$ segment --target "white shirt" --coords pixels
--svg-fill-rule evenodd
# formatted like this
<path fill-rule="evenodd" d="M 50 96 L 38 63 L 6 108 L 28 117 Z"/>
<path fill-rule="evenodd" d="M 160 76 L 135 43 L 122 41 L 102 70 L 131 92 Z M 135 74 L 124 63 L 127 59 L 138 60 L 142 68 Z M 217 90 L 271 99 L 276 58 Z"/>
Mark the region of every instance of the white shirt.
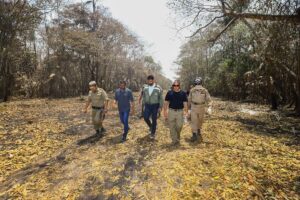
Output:
<path fill-rule="evenodd" d="M 155 86 L 154 87 L 154 83 L 151 87 L 150 85 L 148 86 L 149 90 L 149 94 L 151 97 L 151 95 L 153 91 Z"/>

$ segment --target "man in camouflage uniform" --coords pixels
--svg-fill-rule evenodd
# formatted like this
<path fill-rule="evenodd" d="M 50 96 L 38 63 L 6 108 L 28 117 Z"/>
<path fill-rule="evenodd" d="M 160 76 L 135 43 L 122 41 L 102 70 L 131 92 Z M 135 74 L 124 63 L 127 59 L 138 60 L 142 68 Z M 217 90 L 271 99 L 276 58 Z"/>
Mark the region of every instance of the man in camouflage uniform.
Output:
<path fill-rule="evenodd" d="M 102 135 L 104 131 L 103 126 L 103 122 L 105 114 L 106 112 L 107 114 L 108 102 L 109 100 L 106 92 L 101 88 L 97 87 L 97 85 L 95 81 L 91 81 L 89 84 L 90 92 L 89 90 L 88 100 L 85 107 L 84 112 L 86 113 L 88 108 L 90 105 L 91 103 L 92 109 L 92 120 L 94 127 L 94 128 L 96 131 L 96 135 L 98 135 L 102 136 Z"/>
<path fill-rule="evenodd" d="M 208 91 L 202 85 L 202 79 L 203 78 L 199 77 L 195 79 L 194 83 L 195 87 L 193 87 L 190 91 L 190 93 L 188 99 L 188 104 L 191 109 L 191 114 L 190 112 L 191 118 L 192 137 L 191 140 L 193 142 L 201 142 L 202 140 L 201 130 L 204 119 L 204 117 L 206 110 L 207 105 L 208 105 L 207 114 L 211 114 L 212 110 L 211 107 L 212 103 L 210 95 Z"/>

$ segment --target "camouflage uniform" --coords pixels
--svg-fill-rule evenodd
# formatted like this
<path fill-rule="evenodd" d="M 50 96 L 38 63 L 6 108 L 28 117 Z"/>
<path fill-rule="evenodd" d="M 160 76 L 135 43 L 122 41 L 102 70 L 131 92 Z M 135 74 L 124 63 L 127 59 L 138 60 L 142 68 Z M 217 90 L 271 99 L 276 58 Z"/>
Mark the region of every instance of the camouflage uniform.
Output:
<path fill-rule="evenodd" d="M 101 88 L 97 88 L 97 90 L 95 93 L 91 91 L 89 93 L 88 97 L 88 101 L 91 102 L 92 108 L 92 119 L 94 127 L 96 131 L 101 129 L 104 126 L 102 125 L 104 118 L 104 114 L 105 116 L 104 110 L 105 102 L 109 100 L 106 92 Z"/>
<path fill-rule="evenodd" d="M 209 105 L 207 106 L 211 106 L 211 98 L 209 92 L 201 85 L 196 85 L 195 87 L 191 89 L 188 99 L 189 104 L 191 107 L 191 126 L 193 134 L 194 139 L 198 140 L 200 139 L 201 140 L 202 139 L 201 134 L 201 130 L 203 122 L 207 104 Z"/>

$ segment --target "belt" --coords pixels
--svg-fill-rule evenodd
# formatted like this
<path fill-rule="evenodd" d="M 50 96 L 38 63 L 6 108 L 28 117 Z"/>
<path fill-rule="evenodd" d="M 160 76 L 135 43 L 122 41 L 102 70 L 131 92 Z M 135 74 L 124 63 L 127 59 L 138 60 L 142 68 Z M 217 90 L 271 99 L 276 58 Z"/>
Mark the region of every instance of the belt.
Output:
<path fill-rule="evenodd" d="M 171 110 L 176 112 L 180 112 L 184 110 L 182 109 L 178 109 L 168 108 Z"/>
<path fill-rule="evenodd" d="M 153 106 L 154 105 L 159 105 L 159 103 L 149 104 L 150 103 L 145 103 L 145 105 Z"/>
<path fill-rule="evenodd" d="M 103 107 L 98 107 L 92 106 L 92 109 L 95 109 L 100 110 L 105 108 Z"/>
<path fill-rule="evenodd" d="M 199 104 L 201 103 L 192 102 L 192 104 L 197 105 L 204 105 L 206 103 Z"/>

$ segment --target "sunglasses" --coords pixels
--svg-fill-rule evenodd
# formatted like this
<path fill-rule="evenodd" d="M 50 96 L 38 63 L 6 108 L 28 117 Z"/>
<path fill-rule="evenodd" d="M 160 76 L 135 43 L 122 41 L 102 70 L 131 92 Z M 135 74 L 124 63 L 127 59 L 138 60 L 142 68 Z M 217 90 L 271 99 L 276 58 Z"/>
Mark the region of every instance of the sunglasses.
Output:
<path fill-rule="evenodd" d="M 181 85 L 171 85 L 174 87 L 179 87 Z"/>

